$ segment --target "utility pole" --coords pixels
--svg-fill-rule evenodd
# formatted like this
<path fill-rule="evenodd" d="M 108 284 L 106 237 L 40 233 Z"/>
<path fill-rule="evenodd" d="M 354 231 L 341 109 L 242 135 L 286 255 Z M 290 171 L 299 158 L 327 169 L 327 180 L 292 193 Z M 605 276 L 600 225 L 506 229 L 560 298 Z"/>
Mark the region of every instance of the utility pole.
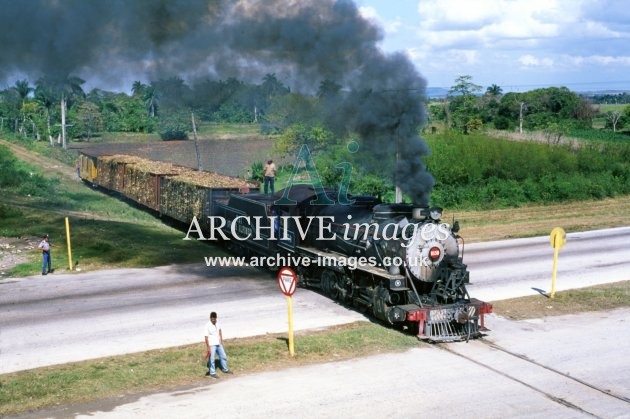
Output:
<path fill-rule="evenodd" d="M 527 108 L 527 107 L 524 101 L 520 103 L 519 120 L 519 133 L 522 134 L 523 132 L 523 128 L 524 112 Z"/>
<path fill-rule="evenodd" d="M 401 203 L 403 199 L 402 195 L 402 191 L 399 185 L 400 185 L 400 179 L 395 174 L 395 203 Z M 401 136 L 397 135 L 396 140 L 396 158 L 394 170 L 396 174 L 396 170 L 400 161 L 400 137 Z"/>
<path fill-rule="evenodd" d="M 61 118 L 62 140 L 62 145 L 63 149 L 67 149 L 66 134 L 66 100 L 64 95 L 62 92 L 61 99 Z"/>
<path fill-rule="evenodd" d="M 196 157 L 198 166 L 197 168 L 199 171 L 203 171 L 202 164 L 201 166 L 201 161 L 198 144 L 198 140 L 194 112 L 191 112 L 191 116 L 193 133 Z"/>

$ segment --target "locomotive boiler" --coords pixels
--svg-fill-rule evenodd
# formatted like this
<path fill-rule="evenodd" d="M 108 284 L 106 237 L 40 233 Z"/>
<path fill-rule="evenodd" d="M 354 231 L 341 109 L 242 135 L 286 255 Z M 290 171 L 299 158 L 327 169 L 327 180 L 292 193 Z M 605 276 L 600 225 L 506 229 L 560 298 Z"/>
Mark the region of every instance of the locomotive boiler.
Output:
<path fill-rule="evenodd" d="M 339 203 L 333 191 L 318 191 L 309 185 L 295 185 L 288 191 L 280 191 L 274 195 L 252 194 L 233 194 L 226 205 L 218 205 L 218 216 L 226 221 L 221 227 L 227 237 L 236 236 L 240 240 L 228 240 L 232 249 L 243 255 L 284 256 L 282 263 L 297 270 L 299 285 L 317 289 L 332 299 L 368 312 L 386 323 L 411 331 L 420 338 L 436 341 L 462 340 L 480 336 L 484 326 L 484 315 L 493 311 L 490 304 L 469 297 L 466 285 L 469 281 L 469 273 L 463 261 L 463 241 L 458 234 L 458 223 L 451 225 L 441 220 L 442 209 L 402 204 L 386 204 L 373 197 L 356 195 L 349 202 Z M 318 204 L 321 194 L 326 194 L 326 204 Z M 251 226 L 251 217 L 256 217 L 258 224 Z"/>

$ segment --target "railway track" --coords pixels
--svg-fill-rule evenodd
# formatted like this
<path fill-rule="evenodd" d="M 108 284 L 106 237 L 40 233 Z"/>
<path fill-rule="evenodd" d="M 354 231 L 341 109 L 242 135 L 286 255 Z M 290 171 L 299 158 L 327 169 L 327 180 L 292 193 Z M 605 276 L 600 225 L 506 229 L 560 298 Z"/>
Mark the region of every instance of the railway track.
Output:
<path fill-rule="evenodd" d="M 481 339 L 463 344 L 454 344 L 444 343 L 435 345 L 445 351 L 462 358 L 506 379 L 517 383 L 541 394 L 547 398 L 572 410 L 574 414 L 580 417 L 614 418 L 627 417 L 630 411 L 630 398 L 578 377 L 520 354 L 487 340 Z M 597 362 L 597 355 L 593 353 L 593 362 Z"/>

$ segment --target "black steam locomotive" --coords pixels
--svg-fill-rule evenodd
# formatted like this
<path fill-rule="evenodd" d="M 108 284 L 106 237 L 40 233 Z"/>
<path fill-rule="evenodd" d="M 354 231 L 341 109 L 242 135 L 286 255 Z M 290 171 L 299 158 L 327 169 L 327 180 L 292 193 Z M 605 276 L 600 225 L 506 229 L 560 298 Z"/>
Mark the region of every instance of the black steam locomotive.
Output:
<path fill-rule="evenodd" d="M 212 226 L 221 232 L 231 250 L 243 256 L 259 258 L 271 268 L 291 266 L 297 271 L 299 285 L 318 289 L 330 298 L 368 312 L 380 320 L 410 331 L 420 338 L 436 341 L 453 341 L 478 337 L 484 329 L 484 315 L 493 311 L 490 304 L 471 298 L 466 289 L 470 275 L 463 261 L 463 240 L 458 236 L 459 224 L 450 225 L 441 221 L 441 209 L 415 206 L 407 204 L 386 204 L 370 196 L 354 196 L 348 203 L 340 204 L 333 190 L 317 190 L 309 185 L 295 185 L 274 195 L 254 193 L 231 195 L 227 203 L 216 204 Z"/>
<path fill-rule="evenodd" d="M 250 186 L 237 179 L 223 186 L 209 186 L 193 182 L 194 176 L 179 176 L 186 168 L 147 165 L 148 169 L 135 163 L 139 159 L 127 156 L 109 157 L 83 151 L 80 156 L 81 178 L 86 182 L 118 193 L 163 216 L 190 226 L 188 234 L 194 231 L 210 240 L 223 239 L 228 247 L 244 256 L 261 259 L 257 266 L 267 265 L 275 270 L 288 265 L 297 271 L 300 285 L 317 289 L 333 299 L 370 313 L 380 320 L 411 331 L 419 337 L 435 341 L 461 340 L 479 336 L 484 327 L 484 315 L 492 311 L 492 305 L 470 298 L 466 289 L 469 273 L 463 261 L 463 241 L 458 235 L 458 225 L 442 223 L 440 209 L 401 204 L 385 204 L 370 196 L 337 197 L 337 191 L 314 188 L 310 185 L 296 185 L 272 195 L 246 192 Z"/>

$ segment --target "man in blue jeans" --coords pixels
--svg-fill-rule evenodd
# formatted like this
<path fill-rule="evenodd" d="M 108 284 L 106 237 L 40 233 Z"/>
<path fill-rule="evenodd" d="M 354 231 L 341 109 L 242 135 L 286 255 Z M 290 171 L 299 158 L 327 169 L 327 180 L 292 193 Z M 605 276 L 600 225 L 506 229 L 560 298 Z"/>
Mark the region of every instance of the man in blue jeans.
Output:
<path fill-rule="evenodd" d="M 270 189 L 271 194 L 275 194 L 275 186 L 276 166 L 270 158 L 265 165 L 263 169 L 264 185 L 264 194 L 268 194 Z"/>
<path fill-rule="evenodd" d="M 232 374 L 232 371 L 228 370 L 227 357 L 223 345 L 222 331 L 220 326 L 217 322 L 217 315 L 215 311 L 210 314 L 210 320 L 205 327 L 205 341 L 209 358 L 208 363 L 208 371 L 205 375 L 216 379 L 219 378 L 215 370 L 215 354 L 218 353 L 222 372 L 228 374 Z"/>
<path fill-rule="evenodd" d="M 47 273 L 51 273 L 52 271 L 50 252 L 50 247 L 49 238 L 48 234 L 44 234 L 38 248 L 42 253 L 43 260 L 42 271 L 42 275 L 47 275 Z"/>

